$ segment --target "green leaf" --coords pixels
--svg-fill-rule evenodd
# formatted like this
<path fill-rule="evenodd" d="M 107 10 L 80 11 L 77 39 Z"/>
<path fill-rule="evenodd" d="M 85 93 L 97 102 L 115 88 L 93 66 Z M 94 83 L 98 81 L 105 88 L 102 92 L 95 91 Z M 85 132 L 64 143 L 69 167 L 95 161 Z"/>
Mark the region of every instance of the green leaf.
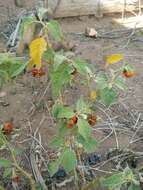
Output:
<path fill-rule="evenodd" d="M 67 123 L 66 123 L 63 121 L 62 120 L 59 124 L 59 136 L 63 138 L 65 138 L 67 132 L 69 132 L 68 128 L 67 127 Z"/>
<path fill-rule="evenodd" d="M 0 190 L 5 190 L 1 185 L 0 186 Z"/>
<path fill-rule="evenodd" d="M 116 92 L 111 88 L 107 88 L 109 87 L 102 89 L 100 92 L 101 101 L 107 106 L 110 106 L 115 100 L 117 96 Z"/>
<path fill-rule="evenodd" d="M 82 136 L 78 136 L 77 140 L 79 144 L 80 143 L 81 144 L 86 152 L 86 153 L 90 153 L 95 152 L 95 151 L 98 147 L 99 145 L 95 138 L 91 137 L 87 140 L 85 140 Z"/>
<path fill-rule="evenodd" d="M 20 27 L 20 38 L 23 39 L 24 35 L 27 31 L 30 26 L 31 28 L 31 24 L 35 22 L 36 20 L 35 16 L 26 16 L 22 18 L 22 21 Z"/>
<path fill-rule="evenodd" d="M 53 65 L 55 72 L 61 64 L 66 60 L 68 59 L 64 56 L 60 54 L 55 54 L 54 61 L 54 65 Z"/>
<path fill-rule="evenodd" d="M 141 187 L 137 186 L 133 184 L 131 184 L 128 189 L 129 190 L 142 190 Z"/>
<path fill-rule="evenodd" d="M 69 107 L 64 106 L 60 108 L 57 118 L 60 118 L 58 119 L 63 118 L 72 118 L 73 117 L 75 113 L 74 114 L 73 110 Z"/>
<path fill-rule="evenodd" d="M 51 75 L 52 91 L 53 96 L 56 97 L 60 95 L 60 92 L 64 86 L 66 84 L 70 82 L 72 78 L 71 74 L 72 70 L 72 69 L 69 65 L 63 64 L 59 66 L 58 69 L 58 70 L 52 72 Z"/>
<path fill-rule="evenodd" d="M 101 180 L 101 184 L 105 187 L 111 188 L 115 188 L 119 187 L 126 182 L 123 176 L 123 173 L 121 172 L 116 174 L 115 174 L 111 176 Z"/>
<path fill-rule="evenodd" d="M 120 89 L 124 91 L 128 91 L 126 90 L 128 89 L 125 83 L 125 79 L 123 77 L 119 76 L 115 81 L 115 85 Z"/>
<path fill-rule="evenodd" d="M 90 137 L 91 133 L 91 129 L 87 121 L 83 119 L 79 118 L 78 119 L 78 123 L 77 124 L 78 128 L 78 132 L 84 139 L 88 141 L 88 140 Z"/>
<path fill-rule="evenodd" d="M 88 104 L 84 101 L 83 97 L 79 97 L 81 98 L 77 101 L 76 106 L 76 111 L 83 114 L 84 113 L 91 113 L 91 111 Z"/>
<path fill-rule="evenodd" d="M 4 159 L 0 159 L 0 166 L 3 167 L 11 167 L 12 165 L 11 161 L 9 160 Z"/>
<path fill-rule="evenodd" d="M 51 21 L 47 23 L 48 29 L 53 38 L 57 41 L 61 41 L 63 38 L 63 34 L 60 26 L 58 22 L 54 20 Z"/>
<path fill-rule="evenodd" d="M 87 74 L 87 73 L 91 72 L 89 67 L 88 67 L 86 62 L 83 60 L 79 59 L 75 59 L 73 63 L 74 67 L 78 70 L 76 71 L 83 75 Z"/>
<path fill-rule="evenodd" d="M 27 66 L 29 62 L 24 62 L 26 63 L 21 63 L 13 65 L 11 69 L 10 76 L 11 78 L 15 78 L 16 77 L 23 72 L 26 67 Z"/>
<path fill-rule="evenodd" d="M 129 167 L 126 167 L 123 172 L 124 176 L 124 177 L 127 181 L 131 181 L 130 182 L 134 180 L 134 175 L 132 171 Z"/>
<path fill-rule="evenodd" d="M 50 63 L 54 63 L 54 59 L 55 53 L 53 49 L 52 48 L 48 48 L 44 53 L 43 58 L 46 62 Z"/>
<path fill-rule="evenodd" d="M 59 167 L 59 160 L 58 160 L 51 162 L 49 165 L 49 171 L 51 176 L 52 176 L 58 171 Z"/>
<path fill-rule="evenodd" d="M 106 74 L 102 72 L 99 72 L 97 75 L 95 81 L 96 79 L 96 86 L 97 90 L 101 90 L 107 87 L 108 85 L 108 78 Z"/>
<path fill-rule="evenodd" d="M 63 145 L 65 140 L 64 137 L 58 136 L 56 137 L 52 140 L 51 145 L 53 148 L 58 148 L 62 146 Z"/>
<path fill-rule="evenodd" d="M 59 113 L 63 106 L 62 104 L 57 103 L 53 105 L 52 109 L 52 113 L 55 118 L 57 118 Z"/>
<path fill-rule="evenodd" d="M 77 165 L 77 161 L 75 152 L 69 148 L 66 148 L 62 154 L 60 158 L 60 165 L 64 168 L 67 173 L 71 172 L 76 166 Z"/>
<path fill-rule="evenodd" d="M 3 177 L 5 178 L 11 176 L 12 174 L 12 168 L 6 168 L 3 173 Z"/>

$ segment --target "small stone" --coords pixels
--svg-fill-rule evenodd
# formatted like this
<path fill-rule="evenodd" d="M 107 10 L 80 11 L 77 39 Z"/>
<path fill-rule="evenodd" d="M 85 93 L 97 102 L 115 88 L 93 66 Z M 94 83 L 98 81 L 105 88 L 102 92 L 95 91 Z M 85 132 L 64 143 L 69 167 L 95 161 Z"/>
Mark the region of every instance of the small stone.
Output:
<path fill-rule="evenodd" d="M 0 98 L 2 98 L 6 96 L 7 95 L 6 92 L 1 92 L 0 94 Z"/>
<path fill-rule="evenodd" d="M 96 30 L 94 28 L 90 28 L 88 26 L 85 30 L 85 35 L 89 37 L 96 38 L 97 38 L 97 34 L 98 34 Z"/>

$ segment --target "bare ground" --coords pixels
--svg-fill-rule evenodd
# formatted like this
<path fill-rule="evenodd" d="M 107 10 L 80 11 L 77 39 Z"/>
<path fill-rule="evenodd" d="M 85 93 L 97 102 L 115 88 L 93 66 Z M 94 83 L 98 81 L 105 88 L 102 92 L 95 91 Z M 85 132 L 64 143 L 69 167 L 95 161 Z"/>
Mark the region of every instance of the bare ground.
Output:
<path fill-rule="evenodd" d="M 110 16 L 98 19 L 94 17 L 84 17 L 63 19 L 59 20 L 61 24 L 67 40 L 69 40 L 76 44 L 75 54 L 87 60 L 92 64 L 96 65 L 97 70 L 103 69 L 104 67 L 106 56 L 115 53 L 122 53 L 125 57 L 125 61 L 134 65 L 136 70 L 136 75 L 133 79 L 128 79 L 129 92 L 126 94 L 122 92 L 120 94 L 119 101 L 109 108 L 108 109 L 97 103 L 98 114 L 101 118 L 101 120 L 93 130 L 93 132 L 99 141 L 103 141 L 97 153 L 101 154 L 101 166 L 106 159 L 106 155 L 109 149 L 118 147 L 123 148 L 127 147 L 136 152 L 142 152 L 142 139 L 136 141 L 139 138 L 143 138 L 142 132 L 143 120 L 143 64 L 142 58 L 143 44 L 143 35 L 142 31 L 139 32 L 135 31 L 134 35 L 131 35 L 132 29 L 126 33 L 123 32 L 129 28 L 129 23 L 124 25 L 117 22 L 121 15 L 112 15 Z M 15 140 L 14 144 L 17 144 L 17 148 L 24 150 L 28 149 L 31 144 L 31 136 L 28 135 L 35 131 L 39 126 L 39 132 L 42 139 L 42 144 L 44 147 L 49 149 L 49 144 L 57 130 L 49 113 L 50 109 L 51 101 L 49 90 L 44 97 L 44 100 L 36 110 L 35 107 L 35 101 L 39 100 L 47 86 L 47 78 L 45 77 L 39 82 L 35 82 L 28 72 L 18 78 L 13 84 L 9 84 L 1 90 L 5 93 L 5 97 L 0 97 L 0 121 L 3 123 L 13 118 L 15 129 L 18 130 L 19 137 Z M 101 37 L 94 39 L 83 36 L 86 26 L 91 27 L 95 27 Z M 72 91 L 72 96 L 71 94 L 67 101 L 69 103 L 76 101 L 74 97 L 78 97 L 82 94 L 85 94 L 86 89 L 80 88 L 80 92 L 76 87 Z M 109 137 L 110 131 L 109 125 L 112 125 L 117 133 L 113 133 Z M 111 167 L 105 165 L 98 169 L 111 171 Z M 136 131 L 140 126 L 140 128 L 133 140 L 136 142 L 131 144 L 130 141 Z M 106 174 L 107 173 L 97 171 L 97 175 Z M 2 44 L 1 52 L 4 48 Z M 130 35 L 130 40 L 127 39 Z M 135 21 L 132 25 L 134 26 Z"/>

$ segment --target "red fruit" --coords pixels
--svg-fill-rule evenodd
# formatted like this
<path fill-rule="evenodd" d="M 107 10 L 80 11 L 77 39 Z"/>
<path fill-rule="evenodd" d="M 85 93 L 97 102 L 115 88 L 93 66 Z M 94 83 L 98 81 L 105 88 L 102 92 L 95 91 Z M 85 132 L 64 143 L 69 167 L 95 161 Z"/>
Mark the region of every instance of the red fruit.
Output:
<path fill-rule="evenodd" d="M 40 77 L 46 74 L 45 73 L 45 72 L 42 68 L 38 69 L 34 68 L 32 71 L 32 76 L 35 77 Z"/>
<path fill-rule="evenodd" d="M 76 115 L 72 117 L 71 120 L 72 120 L 74 124 L 76 124 L 78 119 Z"/>
<path fill-rule="evenodd" d="M 38 69 L 34 68 L 32 71 L 32 76 L 35 77 L 38 75 Z"/>
<path fill-rule="evenodd" d="M 71 128 L 77 123 L 78 119 L 76 115 L 72 117 L 69 121 L 67 125 L 67 128 Z"/>
<path fill-rule="evenodd" d="M 94 126 L 95 125 L 97 121 L 97 117 L 94 115 L 90 115 L 92 114 L 88 115 L 88 118 L 87 119 L 90 126 Z"/>
<path fill-rule="evenodd" d="M 123 74 L 126 78 L 130 78 L 136 75 L 135 74 L 133 71 L 129 71 L 125 70 L 124 69 Z"/>
<path fill-rule="evenodd" d="M 9 122 L 7 123 L 5 123 L 3 127 L 3 130 L 4 134 L 9 135 L 13 130 L 13 124 Z"/>

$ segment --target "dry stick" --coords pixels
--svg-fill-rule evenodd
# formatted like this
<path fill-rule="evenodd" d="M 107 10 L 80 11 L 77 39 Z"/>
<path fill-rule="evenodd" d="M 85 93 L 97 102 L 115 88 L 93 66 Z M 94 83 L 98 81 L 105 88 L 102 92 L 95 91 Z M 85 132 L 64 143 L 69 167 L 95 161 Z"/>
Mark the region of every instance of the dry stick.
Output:
<path fill-rule="evenodd" d="M 31 186 L 31 190 L 36 190 L 35 183 L 35 182 L 29 173 L 27 172 L 18 165 L 15 155 L 14 151 L 12 150 L 4 135 L 2 135 L 4 141 L 4 145 L 5 143 L 10 152 L 12 157 L 12 159 L 14 163 L 14 165 L 18 171 L 20 171 L 24 176 L 28 178 Z"/>
<path fill-rule="evenodd" d="M 56 125 L 55 124 L 54 120 L 52 116 L 49 108 L 46 102 L 45 103 L 45 104 L 49 114 L 51 122 L 52 122 L 52 126 Z"/>
<path fill-rule="evenodd" d="M 112 121 L 110 117 L 101 107 L 97 106 L 98 108 L 99 109 L 106 115 L 110 122 L 109 125 L 110 129 L 114 132 L 116 143 L 117 150 L 119 148 L 119 144 L 117 134 L 115 128 L 112 124 Z"/>
<path fill-rule="evenodd" d="M 86 183 L 86 181 L 84 173 L 84 169 L 82 167 L 81 172 L 82 178 L 84 183 Z M 81 157 L 79 151 L 77 149 L 77 153 L 78 159 L 80 164 L 82 165 Z"/>
<path fill-rule="evenodd" d="M 46 185 L 44 181 L 42 175 L 41 177 L 41 173 L 40 173 L 37 165 L 35 159 L 35 154 L 33 152 L 34 146 L 35 148 L 34 142 L 33 142 L 31 147 L 30 156 L 31 165 L 34 176 L 37 182 L 41 184 L 39 185 L 41 185 L 43 190 L 48 190 Z"/>
<path fill-rule="evenodd" d="M 138 117 L 134 126 L 133 127 L 134 130 L 136 128 L 141 116 L 141 113 L 139 113 Z"/>
<path fill-rule="evenodd" d="M 135 133 L 133 135 L 129 143 L 130 144 L 131 144 L 135 141 L 133 141 L 138 132 L 143 125 L 143 122 L 137 129 Z"/>
<path fill-rule="evenodd" d="M 43 93 L 39 99 L 37 105 L 38 107 L 39 105 L 46 94 L 51 84 L 51 82 L 49 82 Z M 31 116 L 32 115 L 34 111 L 33 111 L 35 107 L 35 105 L 33 105 L 29 112 L 30 114 L 31 112 Z"/>
<path fill-rule="evenodd" d="M 35 151 L 34 153 L 35 145 L 35 140 L 40 146 L 41 147 L 46 151 L 42 145 L 41 142 L 41 137 L 39 133 L 39 140 L 36 139 L 36 136 L 45 119 L 45 117 L 43 117 L 40 122 L 39 125 L 34 133 L 34 141 L 32 143 L 30 151 L 30 160 L 33 173 L 36 180 L 41 185 L 43 190 L 48 190 L 44 180 L 38 168 L 35 158 Z"/>

